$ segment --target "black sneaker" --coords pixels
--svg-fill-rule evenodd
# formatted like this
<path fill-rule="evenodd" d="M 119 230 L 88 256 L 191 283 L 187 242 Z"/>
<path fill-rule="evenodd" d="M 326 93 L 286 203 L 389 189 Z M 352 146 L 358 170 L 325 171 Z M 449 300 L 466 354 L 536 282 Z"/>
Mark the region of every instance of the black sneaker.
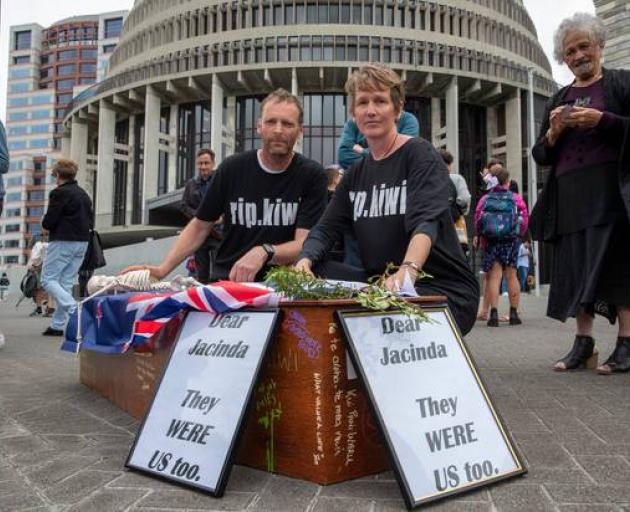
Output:
<path fill-rule="evenodd" d="M 55 329 L 49 326 L 46 330 L 42 332 L 42 335 L 47 336 L 62 336 L 64 335 L 64 331 L 60 329 Z"/>

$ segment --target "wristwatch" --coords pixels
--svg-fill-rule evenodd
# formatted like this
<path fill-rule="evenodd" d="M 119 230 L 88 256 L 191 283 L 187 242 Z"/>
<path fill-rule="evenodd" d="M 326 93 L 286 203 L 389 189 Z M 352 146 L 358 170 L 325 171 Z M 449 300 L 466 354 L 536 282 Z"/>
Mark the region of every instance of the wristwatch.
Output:
<path fill-rule="evenodd" d="M 267 255 L 267 259 L 265 263 L 269 263 L 273 257 L 275 253 L 275 249 L 273 245 L 266 243 L 261 245 L 263 246 L 262 247 L 264 251 L 265 251 Z"/>

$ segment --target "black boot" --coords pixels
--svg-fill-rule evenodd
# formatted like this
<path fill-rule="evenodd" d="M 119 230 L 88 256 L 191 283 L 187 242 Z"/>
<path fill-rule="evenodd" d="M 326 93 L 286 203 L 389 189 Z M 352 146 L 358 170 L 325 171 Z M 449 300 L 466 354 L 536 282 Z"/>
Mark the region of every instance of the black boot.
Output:
<path fill-rule="evenodd" d="M 615 349 L 609 358 L 602 365 L 597 368 L 598 374 L 608 375 L 614 372 L 627 372 L 630 368 L 630 337 L 618 337 Z"/>
<path fill-rule="evenodd" d="M 573 346 L 570 352 L 560 360 L 558 360 L 554 366 L 554 370 L 559 371 L 565 371 L 577 369 L 578 368 L 593 367 L 597 364 L 591 358 L 598 353 L 594 349 L 594 339 L 590 336 L 576 335 Z"/>
<path fill-rule="evenodd" d="M 510 308 L 509 319 L 509 324 L 512 325 L 518 325 L 522 324 L 522 322 L 519 316 L 516 308 Z"/>
<path fill-rule="evenodd" d="M 490 327 L 499 327 L 498 312 L 496 308 L 491 308 L 490 311 L 489 318 L 486 324 Z"/>

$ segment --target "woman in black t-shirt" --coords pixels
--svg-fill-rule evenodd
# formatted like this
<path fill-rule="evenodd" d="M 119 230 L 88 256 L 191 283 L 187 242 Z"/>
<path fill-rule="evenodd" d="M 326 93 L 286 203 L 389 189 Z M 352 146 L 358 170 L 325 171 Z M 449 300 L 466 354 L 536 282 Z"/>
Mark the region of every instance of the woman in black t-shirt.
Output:
<path fill-rule="evenodd" d="M 416 283 L 416 289 L 422 294 L 445 295 L 461 331 L 466 334 L 474 325 L 479 295 L 478 285 L 465 260 L 449 212 L 449 177 L 443 161 L 435 149 L 424 139 L 408 137 L 397 132 L 396 123 L 404 102 L 403 84 L 397 74 L 385 66 L 369 64 L 352 74 L 346 85 L 353 117 L 369 144 L 370 154 L 353 164 L 344 176 L 322 218 L 309 234 L 296 267 L 329 278 L 363 280 L 372 275 L 382 273 L 390 261 L 401 267 L 387 280 L 387 287 L 392 290 L 399 290 L 406 278 L 415 282 L 420 268 L 434 277 Z M 323 260 L 334 243 L 349 227 L 353 230 L 357 238 L 364 270 Z"/>

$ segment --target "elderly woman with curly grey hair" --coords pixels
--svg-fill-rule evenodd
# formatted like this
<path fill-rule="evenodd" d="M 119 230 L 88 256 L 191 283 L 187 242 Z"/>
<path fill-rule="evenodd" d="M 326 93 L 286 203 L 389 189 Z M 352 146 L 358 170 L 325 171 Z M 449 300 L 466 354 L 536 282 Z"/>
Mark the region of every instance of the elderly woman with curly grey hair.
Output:
<path fill-rule="evenodd" d="M 571 84 L 558 91 L 549 101 L 539 136 L 533 148 L 533 155 L 538 164 L 551 166 L 550 176 L 533 213 L 532 230 L 537 239 L 553 243 L 552 277 L 547 315 L 564 322 L 569 317 L 576 317 L 577 330 L 572 350 L 553 365 L 555 370 L 564 371 L 594 366 L 595 343 L 592 333 L 595 313 L 602 315 L 612 323 L 618 322 L 618 336 L 613 354 L 596 369 L 601 375 L 630 370 L 630 71 L 606 69 L 601 64 L 606 29 L 600 19 L 589 14 L 579 13 L 562 21 L 555 35 L 555 59 L 568 66 L 575 78 Z"/>

